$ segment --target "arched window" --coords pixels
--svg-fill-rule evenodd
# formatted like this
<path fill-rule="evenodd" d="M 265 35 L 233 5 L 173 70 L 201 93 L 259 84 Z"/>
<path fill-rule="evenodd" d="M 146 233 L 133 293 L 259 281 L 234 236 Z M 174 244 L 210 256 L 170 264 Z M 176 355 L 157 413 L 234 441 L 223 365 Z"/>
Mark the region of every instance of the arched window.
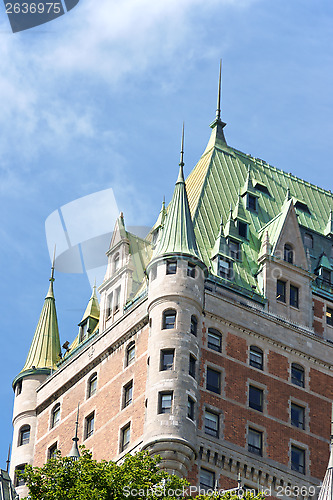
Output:
<path fill-rule="evenodd" d="M 133 362 L 135 358 L 135 342 L 130 342 L 132 343 L 128 344 L 126 351 L 126 366 L 127 366 Z"/>
<path fill-rule="evenodd" d="M 176 311 L 172 309 L 170 309 L 163 312 L 163 324 L 162 328 L 165 329 L 171 329 L 175 328 L 176 316 Z"/>
<path fill-rule="evenodd" d="M 55 427 L 60 421 L 60 403 L 56 404 L 52 411 L 51 418 L 51 428 Z"/>
<path fill-rule="evenodd" d="M 30 439 L 30 425 L 24 425 L 24 426 L 20 428 L 18 446 L 21 446 L 29 443 Z"/>
<path fill-rule="evenodd" d="M 197 316 L 192 315 L 191 318 L 191 333 L 196 336 L 197 334 L 198 321 L 196 317 Z"/>
<path fill-rule="evenodd" d="M 304 387 L 305 377 L 305 375 L 304 368 L 300 365 L 296 363 L 292 363 L 291 368 L 291 382 L 296 385 L 300 387 Z"/>
<path fill-rule="evenodd" d="M 284 261 L 285 261 L 292 264 L 293 262 L 293 249 L 291 245 L 287 244 L 285 244 L 284 249 Z"/>
<path fill-rule="evenodd" d="M 218 352 L 222 352 L 222 337 L 221 333 L 213 328 L 209 328 L 208 331 L 208 348 L 214 350 Z"/>
<path fill-rule="evenodd" d="M 263 351 L 259 348 L 256 346 L 252 345 L 251 347 L 250 345 L 250 355 L 249 360 L 250 366 L 252 366 L 258 369 L 263 370 Z"/>
<path fill-rule="evenodd" d="M 94 373 L 89 379 L 88 381 L 87 396 L 89 398 L 95 394 L 97 390 L 97 373 Z"/>
<path fill-rule="evenodd" d="M 120 264 L 120 256 L 118 252 L 114 257 L 113 266 L 113 270 L 115 274 L 119 268 Z"/>

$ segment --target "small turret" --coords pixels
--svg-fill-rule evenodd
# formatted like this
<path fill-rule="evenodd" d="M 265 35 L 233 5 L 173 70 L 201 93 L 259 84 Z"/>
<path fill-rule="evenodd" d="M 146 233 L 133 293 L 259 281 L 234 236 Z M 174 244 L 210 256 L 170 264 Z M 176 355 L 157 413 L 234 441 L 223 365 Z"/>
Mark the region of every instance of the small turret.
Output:
<path fill-rule="evenodd" d="M 99 322 L 100 313 L 100 309 L 96 292 L 96 283 L 93 288 L 92 294 L 82 318 L 79 324 L 80 329 L 79 336 L 79 341 L 81 342 L 87 339 L 95 330 Z"/>
<path fill-rule="evenodd" d="M 52 371 L 55 370 L 60 359 L 61 353 L 59 333 L 53 288 L 54 276 L 54 258 L 52 268 L 49 287 L 26 361 L 23 368 L 13 381 L 13 387 L 15 394 L 13 417 L 13 425 L 14 429 L 13 436 L 10 475 L 20 496 L 26 495 L 27 491 L 26 487 L 18 482 L 16 475 L 16 470 L 23 470 L 26 464 L 33 464 L 34 454 L 34 446 L 37 422 L 36 411 L 37 397 L 36 390 Z"/>

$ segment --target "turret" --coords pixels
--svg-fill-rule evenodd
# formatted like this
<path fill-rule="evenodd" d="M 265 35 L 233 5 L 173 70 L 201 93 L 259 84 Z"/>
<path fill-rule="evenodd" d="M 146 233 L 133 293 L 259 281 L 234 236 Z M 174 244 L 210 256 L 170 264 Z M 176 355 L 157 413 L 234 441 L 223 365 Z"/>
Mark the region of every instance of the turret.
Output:
<path fill-rule="evenodd" d="M 93 288 L 92 294 L 82 318 L 79 324 L 79 342 L 86 340 L 95 330 L 99 322 L 100 309 L 96 292 L 96 283 Z"/>
<path fill-rule="evenodd" d="M 26 464 L 33 464 L 37 420 L 36 413 L 37 394 L 36 390 L 56 367 L 61 355 L 60 341 L 53 288 L 54 276 L 54 262 L 53 262 L 49 288 L 44 303 L 28 355 L 24 366 L 20 373 L 16 376 L 13 382 L 13 388 L 15 394 L 13 416 L 13 425 L 14 429 L 13 436 L 10 476 L 20 497 L 26 496 L 27 490 L 23 483 L 17 477 L 17 470 L 23 470 Z"/>
<path fill-rule="evenodd" d="M 146 392 L 146 413 L 143 446 L 151 452 L 161 454 L 163 467 L 171 472 L 187 476 L 197 452 L 196 430 L 198 415 L 198 368 L 201 322 L 203 308 L 205 265 L 202 260 L 196 241 L 187 196 L 183 172 L 183 154 L 184 132 L 183 130 L 181 157 L 179 173 L 172 199 L 169 205 L 163 228 L 147 270 L 149 280 L 148 291 L 148 309 L 150 325 L 150 331 L 148 347 L 148 372 Z"/>

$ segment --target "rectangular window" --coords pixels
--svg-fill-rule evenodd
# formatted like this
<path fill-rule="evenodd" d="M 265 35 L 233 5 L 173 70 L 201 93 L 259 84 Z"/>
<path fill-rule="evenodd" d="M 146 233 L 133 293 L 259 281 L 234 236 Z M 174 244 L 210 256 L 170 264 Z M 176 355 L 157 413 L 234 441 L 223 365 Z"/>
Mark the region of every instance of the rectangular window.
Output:
<path fill-rule="evenodd" d="M 208 348 L 214 350 L 218 352 L 222 352 L 222 337 L 221 333 L 214 329 L 210 328 L 208 330 L 207 344 Z"/>
<path fill-rule="evenodd" d="M 24 486 L 25 484 L 25 482 L 20 473 L 23 473 L 25 469 L 25 465 L 27 464 L 21 464 L 23 465 L 18 465 L 15 469 L 14 485 L 15 487 Z"/>
<path fill-rule="evenodd" d="M 205 410 L 204 421 L 204 427 L 205 433 L 211 436 L 218 438 L 219 436 L 219 415 L 207 410 Z"/>
<path fill-rule="evenodd" d="M 258 369 L 263 370 L 263 353 L 261 349 L 255 346 L 251 346 L 250 349 L 250 366 L 252 366 Z"/>
<path fill-rule="evenodd" d="M 221 373 L 217 371 L 210 368 L 207 368 L 207 372 L 206 387 L 207 390 L 220 394 L 221 392 Z"/>
<path fill-rule="evenodd" d="M 236 260 L 238 260 L 240 257 L 240 244 L 237 242 L 230 240 L 228 245 L 229 247 L 229 249 L 230 257 Z"/>
<path fill-rule="evenodd" d="M 194 400 L 190 397 L 188 397 L 188 412 L 187 414 L 188 418 L 189 418 L 194 421 L 195 404 Z"/>
<path fill-rule="evenodd" d="M 206 469 L 202 468 L 200 470 L 200 487 L 204 489 L 213 489 L 215 486 L 215 473 Z"/>
<path fill-rule="evenodd" d="M 170 261 L 168 260 L 166 264 L 166 273 L 167 275 L 172 274 L 176 274 L 177 270 L 177 261 Z"/>
<path fill-rule="evenodd" d="M 196 266 L 194 264 L 190 263 L 188 263 L 187 273 L 187 277 L 188 276 L 192 278 L 195 278 L 195 270 Z"/>
<path fill-rule="evenodd" d="M 262 456 L 262 432 L 256 430 L 251 428 L 249 428 L 248 435 L 248 451 L 255 454 Z"/>
<path fill-rule="evenodd" d="M 19 446 L 21 446 L 29 443 L 30 439 L 30 426 L 26 426 L 22 428 L 20 432 L 19 442 Z"/>
<path fill-rule="evenodd" d="M 294 384 L 299 386 L 300 387 L 304 387 L 304 369 L 302 366 L 295 364 L 297 363 L 292 363 L 291 370 L 291 382 Z"/>
<path fill-rule="evenodd" d="M 85 437 L 86 439 L 92 436 L 94 432 L 94 413 L 93 413 L 86 418 L 85 433 Z"/>
<path fill-rule="evenodd" d="M 189 375 L 195 378 L 196 374 L 196 361 L 195 357 L 191 354 L 190 353 L 189 360 Z"/>
<path fill-rule="evenodd" d="M 106 316 L 107 318 L 111 315 L 113 303 L 113 292 L 107 296 L 106 303 Z"/>
<path fill-rule="evenodd" d="M 330 271 L 326 269 L 322 269 L 321 272 L 321 276 L 324 282 L 328 284 L 331 284 L 331 273 Z"/>
<path fill-rule="evenodd" d="M 247 230 L 248 228 L 246 223 L 239 221 L 238 222 L 238 230 L 239 236 L 246 239 L 247 237 Z"/>
<path fill-rule="evenodd" d="M 296 427 L 303 429 L 305 428 L 304 415 L 304 408 L 292 403 L 291 406 L 291 424 Z"/>
<path fill-rule="evenodd" d="M 192 333 L 195 337 L 197 334 L 198 325 L 198 321 L 196 317 L 197 316 L 192 315 L 191 318 L 191 335 Z"/>
<path fill-rule="evenodd" d="M 130 343 L 127 348 L 126 353 L 126 366 L 127 366 L 134 361 L 135 357 L 135 343 Z"/>
<path fill-rule="evenodd" d="M 170 349 L 168 350 L 163 350 L 162 349 L 161 354 L 160 371 L 173 370 L 174 356 L 174 349 Z"/>
<path fill-rule="evenodd" d="M 277 286 L 276 299 L 281 302 L 285 303 L 286 301 L 286 282 L 281 280 L 277 280 Z"/>
<path fill-rule="evenodd" d="M 47 457 L 48 455 L 48 460 L 56 458 L 57 454 L 57 443 L 56 443 L 49 447 Z"/>
<path fill-rule="evenodd" d="M 292 445 L 291 448 L 291 469 L 301 473 L 305 475 L 305 450 Z"/>
<path fill-rule="evenodd" d="M 163 329 L 171 329 L 175 328 L 176 315 L 176 311 L 172 310 L 168 310 L 163 313 Z"/>
<path fill-rule="evenodd" d="M 248 194 L 247 197 L 247 207 L 249 210 L 256 211 L 257 209 L 257 198 L 255 196 Z"/>
<path fill-rule="evenodd" d="M 258 411 L 262 412 L 263 410 L 263 390 L 253 386 L 249 386 L 249 407 Z"/>
<path fill-rule="evenodd" d="M 299 306 L 299 291 L 298 287 L 294 286 L 295 285 L 290 285 L 290 305 L 296 308 L 300 307 Z"/>
<path fill-rule="evenodd" d="M 333 326 L 333 309 L 327 307 L 326 312 L 326 323 L 331 326 Z"/>
<path fill-rule="evenodd" d="M 159 394 L 159 413 L 171 413 L 172 411 L 173 392 L 165 392 Z"/>
<path fill-rule="evenodd" d="M 133 391 L 133 381 L 131 381 L 124 387 L 123 398 L 123 408 L 127 407 L 128 406 L 132 403 Z"/>
<path fill-rule="evenodd" d="M 114 312 L 116 313 L 120 308 L 120 299 L 121 287 L 118 287 L 115 291 L 114 308 Z"/>
<path fill-rule="evenodd" d="M 124 451 L 128 446 L 130 442 L 130 424 L 129 424 L 121 430 L 121 451 Z"/>

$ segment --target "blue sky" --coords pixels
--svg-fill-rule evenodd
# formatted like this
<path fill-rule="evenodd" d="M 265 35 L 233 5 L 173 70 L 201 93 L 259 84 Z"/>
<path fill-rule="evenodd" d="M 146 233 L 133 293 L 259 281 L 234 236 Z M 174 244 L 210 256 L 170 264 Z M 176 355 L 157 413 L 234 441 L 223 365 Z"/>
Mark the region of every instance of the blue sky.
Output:
<path fill-rule="evenodd" d="M 61 206 L 78 198 L 111 187 L 128 225 L 152 225 L 157 217 L 164 194 L 169 202 L 177 175 L 182 121 L 185 120 L 185 174 L 189 173 L 204 150 L 210 134 L 209 124 L 215 116 L 219 58 L 223 59 L 222 119 L 228 123 L 224 133 L 230 145 L 327 189 L 332 189 L 331 149 L 333 133 L 333 5 L 329 0 L 123 0 L 81 0 L 77 7 L 64 16 L 39 28 L 12 35 L 2 3 L 0 9 L 0 199 L 1 211 L 0 238 L 2 334 L 0 467 L 4 468 L 8 445 L 11 440 L 12 394 L 11 382 L 23 366 L 47 290 L 50 265 L 44 227 L 46 218 Z M 55 289 L 61 341 L 73 339 L 90 293 L 89 283 L 85 275 L 56 273 Z"/>

